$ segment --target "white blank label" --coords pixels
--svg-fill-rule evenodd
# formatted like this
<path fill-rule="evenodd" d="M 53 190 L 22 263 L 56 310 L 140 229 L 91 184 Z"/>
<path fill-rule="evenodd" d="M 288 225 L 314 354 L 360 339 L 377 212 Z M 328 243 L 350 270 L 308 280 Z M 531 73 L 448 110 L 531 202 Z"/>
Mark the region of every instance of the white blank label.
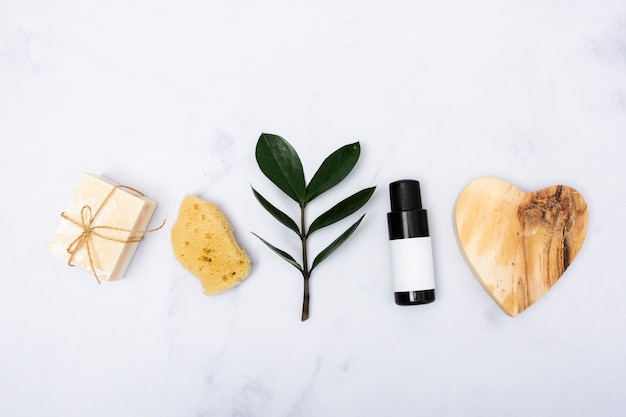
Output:
<path fill-rule="evenodd" d="M 431 290 L 435 288 L 434 269 L 433 262 L 431 241 L 430 237 L 418 237 L 412 238 L 390 240 L 391 267 L 392 269 L 394 292 L 405 292 L 414 291 Z"/>

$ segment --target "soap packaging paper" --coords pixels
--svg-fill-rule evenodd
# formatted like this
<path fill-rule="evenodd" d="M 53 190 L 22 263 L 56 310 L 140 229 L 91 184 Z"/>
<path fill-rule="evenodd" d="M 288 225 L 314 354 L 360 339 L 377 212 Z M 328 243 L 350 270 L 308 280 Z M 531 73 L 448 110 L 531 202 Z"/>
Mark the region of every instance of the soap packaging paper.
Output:
<path fill-rule="evenodd" d="M 72 266 L 76 266 L 92 273 L 98 282 L 118 280 L 122 278 L 144 233 L 160 229 L 145 230 L 156 208 L 156 203 L 146 197 L 140 192 L 130 187 L 117 184 L 101 176 L 83 173 L 66 210 L 61 214 L 62 219 L 48 248 L 50 253 L 62 259 Z"/>

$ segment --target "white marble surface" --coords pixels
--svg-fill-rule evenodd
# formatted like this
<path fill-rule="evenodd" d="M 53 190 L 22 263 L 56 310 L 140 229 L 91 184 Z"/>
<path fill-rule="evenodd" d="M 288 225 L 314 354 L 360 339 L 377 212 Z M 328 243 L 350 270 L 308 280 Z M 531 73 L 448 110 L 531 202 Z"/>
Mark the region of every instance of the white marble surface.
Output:
<path fill-rule="evenodd" d="M 358 1 L 60 1 L 0 1 L 0 176 L 4 189 L 0 212 L 3 283 L 0 293 L 0 416 L 586 416 L 623 416 L 626 408 L 626 279 L 621 262 L 626 248 L 626 4 L 622 1 L 476 1 L 472 2 Z M 484 175 L 498 176 L 528 191 L 563 182 L 580 190 L 590 206 L 590 228 L 584 247 L 561 281 L 538 303 L 514 319 L 503 314 L 473 278 L 456 245 L 451 218 L 455 198 L 465 184 Z M 316 270 L 311 282 L 311 320 L 300 323 L 301 279 L 293 268 L 278 258 L 248 232 L 255 231 L 285 249 L 297 252 L 294 236 L 265 213 L 250 193 L 250 184 L 293 215 L 296 210 L 258 170 L 253 148 L 261 131 L 282 134 L 300 151 L 309 178 L 325 155 L 344 144 L 359 139 L 363 153 L 355 172 L 341 185 L 311 205 L 312 216 L 352 192 L 372 184 L 380 187 L 363 211 L 369 213 L 351 240 Z M 142 242 L 124 281 L 97 286 L 93 277 L 47 254 L 46 248 L 82 171 L 98 173 L 140 189 L 160 204 L 152 224 L 167 216 L 169 226 Z M 182 197 L 189 192 L 217 202 L 231 218 L 238 238 L 253 260 L 252 276 L 236 289 L 212 298 L 203 295 L 198 281 L 179 267 L 170 250 L 169 231 Z M 439 299 L 429 306 L 399 307 L 393 303 L 386 238 L 387 184 L 404 176 L 419 179 L 430 216 Z M 319 250 L 350 223 L 345 221 L 312 238 L 313 250 Z"/>

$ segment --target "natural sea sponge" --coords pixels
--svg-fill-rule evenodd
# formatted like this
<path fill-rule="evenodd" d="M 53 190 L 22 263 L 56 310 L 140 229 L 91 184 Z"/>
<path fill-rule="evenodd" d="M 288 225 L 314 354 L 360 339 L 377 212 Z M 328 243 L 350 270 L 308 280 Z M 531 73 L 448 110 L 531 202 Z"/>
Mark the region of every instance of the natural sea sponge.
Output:
<path fill-rule="evenodd" d="M 173 251 L 176 258 L 180 263 L 201 281 L 204 293 L 209 296 L 220 293 L 234 287 L 243 281 L 249 274 L 251 267 L 248 255 L 235 240 L 232 228 L 227 218 L 215 204 L 201 199 L 195 196 L 189 195 L 183 199 L 180 207 L 178 217 L 171 230 L 171 239 Z"/>

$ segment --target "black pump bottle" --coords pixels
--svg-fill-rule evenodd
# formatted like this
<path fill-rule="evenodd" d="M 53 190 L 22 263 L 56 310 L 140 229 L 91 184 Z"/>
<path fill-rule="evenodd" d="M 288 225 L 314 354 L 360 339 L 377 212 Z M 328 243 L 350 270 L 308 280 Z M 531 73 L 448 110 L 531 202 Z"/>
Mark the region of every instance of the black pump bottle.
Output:
<path fill-rule="evenodd" d="M 418 181 L 406 179 L 393 182 L 389 186 L 391 205 L 391 210 L 387 215 L 393 283 L 396 304 L 401 305 L 427 304 L 435 301 L 435 285 L 432 249 L 428 226 L 427 211 L 422 208 L 420 185 Z"/>

